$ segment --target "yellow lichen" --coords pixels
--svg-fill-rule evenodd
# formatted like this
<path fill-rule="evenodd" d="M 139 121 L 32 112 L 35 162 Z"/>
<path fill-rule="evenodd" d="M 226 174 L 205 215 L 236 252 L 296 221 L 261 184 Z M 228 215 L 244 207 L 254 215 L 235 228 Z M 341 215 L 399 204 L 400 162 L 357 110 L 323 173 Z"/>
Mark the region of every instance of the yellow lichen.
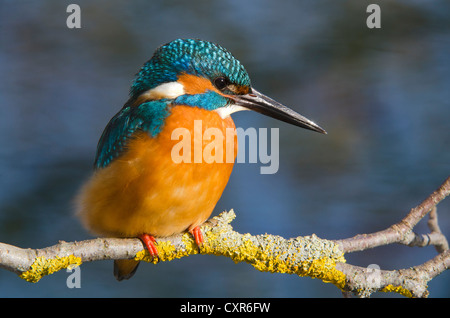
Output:
<path fill-rule="evenodd" d="M 380 291 L 383 292 L 395 292 L 400 294 L 406 297 L 411 298 L 413 297 L 412 293 L 408 290 L 401 286 L 394 286 L 390 284 L 389 284 Z"/>
<path fill-rule="evenodd" d="M 206 225 L 202 227 L 205 239 L 204 243 L 199 248 L 189 233 L 182 235 L 181 246 L 176 247 L 168 240 L 157 240 L 156 245 L 160 254 L 158 258 L 152 259 L 146 249 L 138 253 L 134 259 L 155 263 L 198 253 L 229 257 L 235 262 L 247 262 L 260 271 L 265 272 L 295 274 L 320 279 L 325 282 L 330 282 L 342 289 L 345 285 L 345 275 L 336 268 L 336 262 L 345 262 L 344 255 L 337 245 L 331 241 L 321 239 L 314 235 L 306 237 L 300 237 L 287 240 L 281 237 L 269 234 L 254 236 L 247 234 L 241 234 L 234 231 L 229 223 L 234 219 L 235 215 L 232 211 L 222 213 L 214 226 Z"/>
<path fill-rule="evenodd" d="M 297 273 L 301 276 L 308 276 L 313 278 L 317 278 L 321 279 L 324 283 L 331 283 L 338 287 L 338 288 L 343 289 L 345 285 L 346 278 L 344 274 L 340 271 L 336 269 L 336 262 L 334 259 L 325 257 L 318 259 L 312 260 L 308 263 L 309 262 L 303 262 L 303 265 L 309 266 L 305 272 L 301 272 Z"/>
<path fill-rule="evenodd" d="M 199 253 L 199 248 L 195 242 L 191 234 L 187 233 L 185 233 L 182 237 L 182 242 L 184 246 L 184 251 L 186 256 Z M 203 248 L 203 247 L 204 246 L 200 247 Z"/>
<path fill-rule="evenodd" d="M 332 283 L 342 289 L 345 285 L 345 275 L 340 271 L 336 269 L 336 262 L 345 262 L 344 256 L 336 244 L 330 241 L 320 239 L 315 236 L 286 240 L 280 237 L 271 235 L 265 235 L 257 237 L 246 234 L 240 234 L 233 231 L 230 225 L 228 225 L 212 229 L 206 233 L 207 239 L 201 253 L 228 256 L 235 262 L 247 262 L 260 271 L 266 272 L 294 274 L 316 278 Z M 228 237 L 221 237 L 225 233 Z"/>
<path fill-rule="evenodd" d="M 26 271 L 19 274 L 19 277 L 29 282 L 37 282 L 43 277 L 54 273 L 64 268 L 71 266 L 79 266 L 82 262 L 80 257 L 75 257 L 74 255 L 70 255 L 65 257 L 56 257 L 51 259 L 47 259 L 44 257 L 37 257 L 34 261 L 29 270 Z"/>
<path fill-rule="evenodd" d="M 154 243 L 158 251 L 158 257 L 153 258 L 147 250 L 143 250 L 137 253 L 134 259 L 138 261 L 144 261 L 156 264 L 161 261 L 170 261 L 174 259 L 179 258 L 193 254 L 198 253 L 199 248 L 195 244 L 194 239 L 190 238 L 190 234 L 187 233 L 182 236 L 182 242 L 184 243 L 185 249 L 178 249 L 168 240 L 158 240 Z"/>

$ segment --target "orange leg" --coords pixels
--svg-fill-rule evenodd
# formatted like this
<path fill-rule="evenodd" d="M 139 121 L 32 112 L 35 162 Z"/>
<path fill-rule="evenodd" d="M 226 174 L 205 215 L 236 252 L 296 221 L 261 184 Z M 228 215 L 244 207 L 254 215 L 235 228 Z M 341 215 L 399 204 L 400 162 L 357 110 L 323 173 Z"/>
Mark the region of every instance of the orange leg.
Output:
<path fill-rule="evenodd" d="M 152 236 L 148 234 L 141 234 L 143 235 L 139 235 L 139 237 L 149 252 L 152 257 L 154 257 L 158 256 L 158 251 L 154 243 L 156 242 L 155 238 Z"/>
<path fill-rule="evenodd" d="M 196 226 L 195 228 L 190 231 L 190 232 L 194 237 L 195 241 L 198 246 L 202 245 L 204 241 L 202 233 L 199 226 Z"/>

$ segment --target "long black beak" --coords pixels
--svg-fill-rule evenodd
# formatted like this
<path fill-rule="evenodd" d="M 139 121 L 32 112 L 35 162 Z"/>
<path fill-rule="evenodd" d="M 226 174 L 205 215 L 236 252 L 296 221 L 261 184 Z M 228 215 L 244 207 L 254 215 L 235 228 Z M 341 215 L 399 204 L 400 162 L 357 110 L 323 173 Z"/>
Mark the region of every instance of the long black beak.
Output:
<path fill-rule="evenodd" d="M 326 131 L 312 121 L 308 119 L 289 108 L 268 97 L 252 88 L 250 93 L 243 95 L 234 95 L 235 105 L 241 106 L 250 110 L 252 110 L 279 120 L 307 129 L 326 134 Z"/>

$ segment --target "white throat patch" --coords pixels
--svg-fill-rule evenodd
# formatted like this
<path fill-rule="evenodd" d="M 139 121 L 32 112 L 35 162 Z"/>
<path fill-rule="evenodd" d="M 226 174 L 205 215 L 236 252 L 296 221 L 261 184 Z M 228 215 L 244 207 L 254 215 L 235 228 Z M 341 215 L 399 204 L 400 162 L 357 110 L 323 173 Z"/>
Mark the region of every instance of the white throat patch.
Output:
<path fill-rule="evenodd" d="M 220 115 L 222 119 L 224 119 L 231 115 L 231 114 L 239 111 L 250 110 L 242 106 L 236 105 L 228 105 L 223 107 L 221 107 L 214 110 Z"/>
<path fill-rule="evenodd" d="M 170 82 L 161 84 L 156 87 L 145 92 L 139 97 L 148 100 L 157 100 L 165 98 L 169 99 L 173 99 L 185 94 L 184 86 L 180 82 L 174 81 L 176 82 Z"/>
<path fill-rule="evenodd" d="M 176 81 L 170 82 L 161 84 L 156 87 L 149 90 L 145 92 L 140 95 L 138 100 L 149 100 L 170 99 L 174 99 L 180 96 L 185 94 L 184 85 Z M 214 110 L 219 114 L 222 119 L 229 117 L 233 113 L 240 111 L 249 110 L 246 108 L 241 106 L 235 105 L 226 105 L 228 106 L 221 107 Z"/>

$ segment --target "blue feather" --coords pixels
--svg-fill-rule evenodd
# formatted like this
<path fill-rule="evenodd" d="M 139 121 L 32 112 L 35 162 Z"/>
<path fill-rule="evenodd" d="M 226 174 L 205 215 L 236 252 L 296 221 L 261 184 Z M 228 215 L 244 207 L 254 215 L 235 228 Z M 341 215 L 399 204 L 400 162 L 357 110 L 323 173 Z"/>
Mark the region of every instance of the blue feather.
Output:
<path fill-rule="evenodd" d="M 94 168 L 104 168 L 125 151 L 128 143 L 136 131 L 141 131 L 148 132 L 153 137 L 157 135 L 161 130 L 165 119 L 168 115 L 168 111 L 167 107 L 169 100 L 157 100 L 143 103 L 137 106 L 126 106 L 111 119 L 104 131 L 98 143 L 96 156 L 94 164 Z"/>
<path fill-rule="evenodd" d="M 191 39 L 178 39 L 158 48 L 151 59 L 145 63 L 136 77 L 132 84 L 130 92 L 131 96 L 137 96 L 146 91 L 166 82 L 176 81 L 179 75 L 183 73 L 200 76 L 211 79 L 220 76 L 227 76 L 232 83 L 243 86 L 251 86 L 250 79 L 247 72 L 241 63 L 228 51 L 224 48 L 216 44 L 206 41 Z"/>
<path fill-rule="evenodd" d="M 185 94 L 171 100 L 166 99 L 146 101 L 136 106 L 131 106 L 141 94 L 164 83 L 177 81 L 179 74 L 189 74 L 207 78 L 212 81 L 219 76 L 226 76 L 233 84 L 250 87 L 250 80 L 248 74 L 242 65 L 232 54 L 222 47 L 211 42 L 189 39 L 178 39 L 158 48 L 151 59 L 143 65 L 132 84 L 130 91 L 130 101 L 110 120 L 99 141 L 94 166 L 96 168 L 104 168 L 125 151 L 128 143 L 136 131 L 148 132 L 154 138 L 161 130 L 165 120 L 169 113 L 168 105 L 184 105 L 200 107 L 209 110 L 213 110 L 227 105 L 231 101 L 213 91 L 208 91 L 202 94 L 193 95 Z"/>
<path fill-rule="evenodd" d="M 199 107 L 208 110 L 214 110 L 220 107 L 223 107 L 230 103 L 229 99 L 228 99 L 221 95 L 213 91 L 207 91 L 202 94 L 189 95 L 189 94 L 182 95 L 176 98 L 173 102 L 173 104 L 178 105 L 183 105 Z"/>

